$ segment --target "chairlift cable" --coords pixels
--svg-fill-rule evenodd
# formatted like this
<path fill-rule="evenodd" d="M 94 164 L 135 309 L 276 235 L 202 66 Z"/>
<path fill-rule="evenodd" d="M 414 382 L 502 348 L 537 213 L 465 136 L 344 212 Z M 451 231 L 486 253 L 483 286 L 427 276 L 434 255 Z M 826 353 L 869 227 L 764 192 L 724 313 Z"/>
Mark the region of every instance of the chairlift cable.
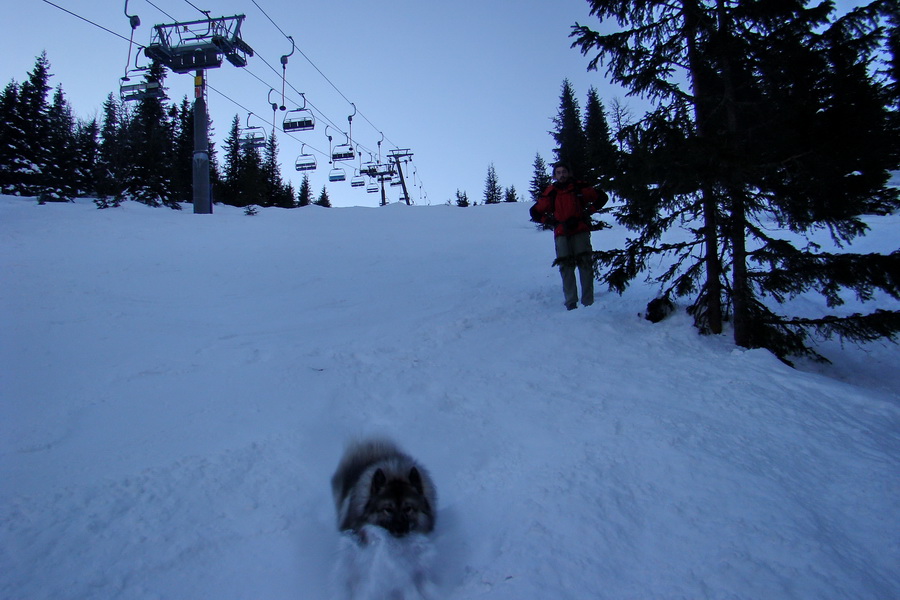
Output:
<path fill-rule="evenodd" d="M 145 0 L 146 2 L 155 8 L 160 12 L 165 15 L 171 20 L 174 22 L 178 20 L 155 4 L 150 0 Z"/>
<path fill-rule="evenodd" d="M 186 3 L 202 14 L 207 18 L 209 18 L 210 11 L 205 11 L 199 8 L 189 0 L 184 0 Z"/>
<path fill-rule="evenodd" d="M 232 103 L 245 112 L 249 114 L 255 114 L 255 113 L 215 87 L 208 83 L 207 83 L 206 87 Z M 323 156 L 329 156 L 326 153 L 316 148 L 308 143 L 303 142 L 298 138 L 290 134 L 285 134 L 287 135 L 296 141 L 303 143 L 314 151 Z"/>
<path fill-rule="evenodd" d="M 94 26 L 107 32 L 129 43 L 129 39 L 120 34 L 82 16 L 58 5 L 48 0 L 41 0 L 44 2 Z M 146 47 L 138 43 L 133 43 L 140 48 Z"/>
<path fill-rule="evenodd" d="M 308 105 L 335 129 L 340 132 L 345 136 L 349 135 L 345 132 L 330 119 L 326 114 L 307 98 L 304 93 L 300 92 L 288 81 L 287 84 L 291 89 L 305 98 Z M 247 67 L 241 69 L 248 73 L 258 81 L 270 89 L 273 89 L 271 85 Z M 277 70 L 256 51 L 255 57 L 258 57 L 275 74 L 280 76 Z M 368 152 L 371 151 L 366 145 L 358 144 Z"/>
<path fill-rule="evenodd" d="M 302 50 L 298 48 L 299 52 L 313 67 L 331 86 L 348 104 L 353 104 L 347 97 L 318 67 Z M 259 4 L 256 0 L 251 0 L 253 3 L 284 37 L 291 39 L 271 17 L 266 12 Z M 361 111 L 359 114 L 376 132 L 380 129 L 374 125 Z M 389 139 L 386 140 L 396 148 L 400 147 Z"/>

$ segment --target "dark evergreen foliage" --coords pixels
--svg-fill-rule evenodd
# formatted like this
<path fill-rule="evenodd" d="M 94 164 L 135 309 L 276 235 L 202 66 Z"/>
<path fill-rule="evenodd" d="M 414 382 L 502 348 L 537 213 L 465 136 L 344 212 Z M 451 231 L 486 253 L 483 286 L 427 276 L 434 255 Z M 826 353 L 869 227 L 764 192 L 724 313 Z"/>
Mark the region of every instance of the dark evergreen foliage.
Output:
<path fill-rule="evenodd" d="M 278 160 L 278 149 L 274 129 L 267 140 L 262 166 L 263 194 L 265 202 L 264 206 L 272 206 L 284 208 L 291 208 L 295 206 L 293 189 L 285 184 L 281 176 Z"/>
<path fill-rule="evenodd" d="M 331 204 L 330 199 L 327 192 L 326 186 L 323 185 L 322 191 L 319 196 L 314 203 L 319 206 L 330 208 Z"/>
<path fill-rule="evenodd" d="M 301 207 L 310 205 L 312 201 L 311 194 L 312 196 L 309 179 L 307 174 L 304 174 L 298 192 L 296 206 Z"/>
<path fill-rule="evenodd" d="M 484 204 L 496 204 L 503 201 L 503 191 L 498 181 L 497 175 L 493 163 L 489 165 L 485 182 L 484 199 Z"/>
<path fill-rule="evenodd" d="M 546 188 L 553 182 L 548 167 L 545 162 L 540 153 L 536 153 L 535 160 L 533 164 L 533 175 L 530 184 L 529 191 L 532 201 L 536 201 Z"/>
<path fill-rule="evenodd" d="M 194 107 L 185 97 L 177 106 L 162 98 L 145 98 L 126 104 L 110 93 L 103 105 L 100 121 L 79 121 L 73 114 L 60 84 L 54 90 L 52 101 L 48 101 L 50 64 L 43 53 L 23 84 L 11 81 L 0 94 L 0 193 L 37 196 L 40 202 L 70 200 L 77 197 L 93 196 L 99 209 L 114 206 L 129 198 L 154 206 L 168 206 L 176 209 L 193 200 Z M 271 135 L 263 157 L 259 150 L 241 145 L 239 121 L 237 116 L 225 145 L 225 169 L 224 180 L 218 168 L 215 145 L 209 140 L 210 175 L 213 197 L 237 206 L 247 205 L 294 207 L 295 189 L 282 180 L 277 157 L 277 140 Z M 165 82 L 165 68 L 155 64 L 144 76 L 147 81 Z M 210 137 L 213 130 L 210 122 L 208 129 Z"/>
<path fill-rule="evenodd" d="M 173 159 L 174 137 L 174 128 L 161 98 L 150 97 L 139 100 L 133 116 L 127 124 L 125 145 L 131 156 L 131 167 L 126 176 L 129 195 L 135 200 L 151 206 L 166 206 L 176 209 L 180 208 L 174 189 L 173 174 L 175 167 Z M 162 85 L 165 77 L 165 66 L 153 65 L 145 76 L 146 81 L 156 81 Z"/>
<path fill-rule="evenodd" d="M 896 111 L 896 80 L 880 75 L 875 62 L 879 46 L 897 39 L 895 29 L 886 39 L 883 19 L 896 15 L 896 4 L 879 0 L 835 20 L 828 2 L 809 7 L 801 0 L 762 3 L 686 0 L 668 3 L 646 0 L 590 0 L 593 16 L 617 20 L 623 31 L 605 36 L 579 24 L 573 28 L 574 44 L 585 54 L 595 53 L 589 68 L 603 64 L 614 81 L 656 101 L 657 108 L 620 132 L 624 149 L 613 190 L 626 201 L 617 218 L 639 234 L 621 250 L 596 253 L 604 281 L 619 292 L 663 254 L 674 258 L 673 266 L 657 278 L 670 294 L 695 297 L 691 310 L 701 331 L 719 332 L 721 320 L 730 315 L 738 345 L 768 348 L 780 356 L 812 353 L 805 344 L 808 330 L 865 341 L 881 335 L 893 339 L 900 330 L 896 312 L 882 311 L 848 317 L 827 314 L 820 319 L 798 319 L 777 314 L 766 298 L 779 302 L 813 289 L 823 293 L 831 306 L 837 306 L 842 290 L 854 290 L 860 299 L 868 301 L 874 288 L 898 299 L 896 259 L 869 255 L 823 253 L 814 244 L 798 245 L 785 239 L 826 227 L 838 244 L 847 245 L 866 231 L 861 215 L 893 211 L 899 206 L 897 190 L 887 186 L 889 170 L 898 168 L 900 141 Z M 692 223 L 693 239 L 677 244 L 661 243 L 664 232 L 682 223 Z M 787 231 L 780 238 L 768 232 L 767 225 L 773 222 Z"/>
<path fill-rule="evenodd" d="M 595 88 L 591 87 L 588 94 L 588 98 L 585 109 L 584 121 L 586 170 L 580 178 L 590 185 L 598 185 L 604 189 L 609 189 L 618 170 L 618 151 L 612 139 L 605 109 Z"/>
<path fill-rule="evenodd" d="M 580 108 L 570 82 L 566 79 L 563 83 L 560 99 L 560 103 L 557 116 L 553 120 L 556 127 L 554 131 L 550 132 L 558 146 L 553 151 L 557 162 L 562 162 L 568 165 L 573 176 L 579 179 L 584 179 L 591 169 L 588 167 L 587 140 L 583 127 Z"/>
<path fill-rule="evenodd" d="M 458 188 L 456 191 L 456 205 L 459 207 L 467 207 L 470 205 L 469 200 L 465 191 L 460 192 Z"/>
<path fill-rule="evenodd" d="M 39 202 L 63 202 L 73 200 L 78 194 L 78 158 L 76 139 L 76 121 L 60 86 L 56 86 L 52 101 L 47 113 L 46 132 L 43 148 L 46 155 L 46 161 L 42 169 L 40 183 Z"/>

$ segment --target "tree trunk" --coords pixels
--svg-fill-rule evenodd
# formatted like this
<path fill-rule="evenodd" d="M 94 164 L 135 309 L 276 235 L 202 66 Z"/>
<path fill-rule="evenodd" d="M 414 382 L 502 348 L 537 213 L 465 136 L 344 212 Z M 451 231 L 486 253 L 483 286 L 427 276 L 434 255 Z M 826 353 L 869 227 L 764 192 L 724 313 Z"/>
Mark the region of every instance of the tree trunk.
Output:
<path fill-rule="evenodd" d="M 717 203 L 715 195 L 709 184 L 705 182 L 702 189 L 702 208 L 704 221 L 706 280 L 705 316 L 706 324 L 710 333 L 717 334 L 722 333 L 721 278 L 721 265 L 719 261 L 718 242 Z M 684 34 L 686 43 L 692 90 L 694 97 L 694 111 L 698 136 L 701 140 L 701 147 L 707 138 L 709 112 L 706 107 L 711 105 L 712 101 L 704 81 L 703 73 L 706 69 L 697 46 L 700 7 L 695 0 L 683 0 L 682 4 L 684 16 Z"/>

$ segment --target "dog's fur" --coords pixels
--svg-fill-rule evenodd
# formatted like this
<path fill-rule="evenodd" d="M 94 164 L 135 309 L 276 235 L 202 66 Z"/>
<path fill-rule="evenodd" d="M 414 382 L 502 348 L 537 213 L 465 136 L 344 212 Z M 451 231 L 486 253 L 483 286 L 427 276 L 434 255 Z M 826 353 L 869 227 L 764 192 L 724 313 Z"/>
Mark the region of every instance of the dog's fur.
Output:
<path fill-rule="evenodd" d="M 366 525 L 374 525 L 383 528 L 396 537 L 401 537 L 411 533 L 429 533 L 434 529 L 436 505 L 436 490 L 429 473 L 388 439 L 371 439 L 351 444 L 346 450 L 332 478 L 332 487 L 337 513 L 339 531 L 350 531 L 361 536 L 361 529 Z"/>
<path fill-rule="evenodd" d="M 667 297 L 660 297 L 652 300 L 648 303 L 645 318 L 653 323 L 657 323 L 663 320 L 675 310 L 675 304 Z"/>

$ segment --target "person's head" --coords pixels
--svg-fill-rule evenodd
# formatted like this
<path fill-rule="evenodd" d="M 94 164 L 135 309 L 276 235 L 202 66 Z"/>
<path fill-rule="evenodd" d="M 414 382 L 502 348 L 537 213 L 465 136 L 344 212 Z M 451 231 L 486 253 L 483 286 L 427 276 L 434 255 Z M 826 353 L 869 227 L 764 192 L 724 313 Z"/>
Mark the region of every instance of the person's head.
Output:
<path fill-rule="evenodd" d="M 554 165 L 553 172 L 553 179 L 560 183 L 566 183 L 573 175 L 571 170 L 567 163 L 559 162 Z"/>

